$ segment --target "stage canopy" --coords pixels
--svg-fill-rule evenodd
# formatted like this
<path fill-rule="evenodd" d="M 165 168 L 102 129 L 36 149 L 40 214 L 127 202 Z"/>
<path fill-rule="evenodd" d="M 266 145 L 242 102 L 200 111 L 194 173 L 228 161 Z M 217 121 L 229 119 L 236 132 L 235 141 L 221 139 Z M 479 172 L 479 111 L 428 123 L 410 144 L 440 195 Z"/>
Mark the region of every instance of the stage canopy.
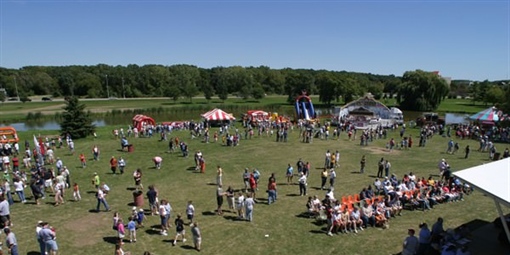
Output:
<path fill-rule="evenodd" d="M 503 213 L 500 205 L 502 204 L 510 208 L 510 158 L 506 158 L 504 159 L 481 165 L 455 172 L 454 175 L 473 186 L 477 190 L 481 191 L 486 195 L 494 200 L 500 217 L 504 223 L 505 222 Z M 507 237 L 510 242 L 510 233 L 507 224 L 503 224 Z"/>

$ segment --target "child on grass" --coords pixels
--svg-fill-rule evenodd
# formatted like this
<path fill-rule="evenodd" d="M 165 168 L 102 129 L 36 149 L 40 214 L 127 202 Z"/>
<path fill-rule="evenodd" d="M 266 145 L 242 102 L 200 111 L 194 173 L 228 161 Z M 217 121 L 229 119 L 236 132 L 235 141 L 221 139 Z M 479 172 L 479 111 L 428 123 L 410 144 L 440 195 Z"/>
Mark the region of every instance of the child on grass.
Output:
<path fill-rule="evenodd" d="M 73 196 L 75 201 L 77 201 L 81 200 L 81 197 L 79 189 L 79 185 L 75 182 L 73 186 Z"/>
<path fill-rule="evenodd" d="M 82 152 L 79 157 L 82 167 L 82 168 L 86 168 L 86 159 L 84 154 Z"/>
<path fill-rule="evenodd" d="M 130 242 L 136 242 L 136 223 L 133 217 L 129 217 L 129 221 L 127 227 L 129 231 L 130 238 Z"/>

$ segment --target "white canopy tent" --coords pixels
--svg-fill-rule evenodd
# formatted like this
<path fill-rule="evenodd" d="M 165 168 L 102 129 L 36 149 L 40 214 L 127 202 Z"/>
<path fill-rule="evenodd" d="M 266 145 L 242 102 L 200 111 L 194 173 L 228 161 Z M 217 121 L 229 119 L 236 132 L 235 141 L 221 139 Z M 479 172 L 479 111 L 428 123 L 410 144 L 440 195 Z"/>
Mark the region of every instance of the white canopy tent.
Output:
<path fill-rule="evenodd" d="M 454 173 L 455 176 L 468 183 L 485 194 L 486 195 L 494 200 L 496 207 L 509 242 L 510 242 L 510 232 L 501 208 L 501 204 L 510 208 L 510 158 L 506 158 L 504 159 L 481 165 L 459 171 Z"/>

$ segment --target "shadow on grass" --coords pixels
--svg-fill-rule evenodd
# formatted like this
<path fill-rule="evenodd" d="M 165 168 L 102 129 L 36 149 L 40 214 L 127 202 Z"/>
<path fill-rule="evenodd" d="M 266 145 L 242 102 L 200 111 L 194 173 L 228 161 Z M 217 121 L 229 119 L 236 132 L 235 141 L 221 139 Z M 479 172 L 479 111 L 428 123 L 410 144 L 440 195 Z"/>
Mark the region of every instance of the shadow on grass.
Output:
<path fill-rule="evenodd" d="M 203 214 L 201 215 L 206 216 L 213 216 L 217 214 L 213 211 L 205 211 L 201 213 Z"/>
<path fill-rule="evenodd" d="M 307 212 L 303 212 L 294 216 L 300 218 L 313 219 L 314 217 L 315 216 L 311 213 Z"/>
<path fill-rule="evenodd" d="M 42 254 L 39 252 L 31 251 L 26 254 L 28 255 L 38 255 Z"/>
<path fill-rule="evenodd" d="M 358 171 L 352 171 L 349 173 L 354 174 L 362 174 Z"/>
<path fill-rule="evenodd" d="M 159 230 L 160 225 L 155 225 L 145 230 L 146 233 L 150 235 L 160 235 L 161 233 L 160 228 Z"/>
<path fill-rule="evenodd" d="M 131 203 L 126 204 L 131 207 L 136 206 L 134 202 L 129 202 Z"/>
<path fill-rule="evenodd" d="M 301 196 L 298 194 L 288 194 L 285 196 L 294 197 Z"/>
<path fill-rule="evenodd" d="M 244 219 L 240 219 L 238 216 L 230 215 L 224 215 L 223 218 L 227 219 L 225 220 L 238 221 L 245 221 Z"/>
<path fill-rule="evenodd" d="M 324 236 L 325 232 L 321 230 L 311 230 L 308 232 L 315 234 L 323 234 Z"/>
<path fill-rule="evenodd" d="M 133 191 L 137 189 L 134 187 L 127 187 L 126 190 Z"/>
<path fill-rule="evenodd" d="M 182 245 L 181 248 L 183 249 L 190 250 L 194 250 L 195 248 L 193 246 L 189 245 Z"/>
<path fill-rule="evenodd" d="M 185 170 L 192 171 L 196 170 L 196 168 L 194 167 L 189 167 Z"/>
<path fill-rule="evenodd" d="M 115 236 L 111 236 L 107 237 L 103 237 L 103 241 L 111 244 L 117 244 L 119 242 L 119 238 Z"/>
<path fill-rule="evenodd" d="M 88 191 L 85 193 L 90 194 L 94 194 L 98 191 Z"/>

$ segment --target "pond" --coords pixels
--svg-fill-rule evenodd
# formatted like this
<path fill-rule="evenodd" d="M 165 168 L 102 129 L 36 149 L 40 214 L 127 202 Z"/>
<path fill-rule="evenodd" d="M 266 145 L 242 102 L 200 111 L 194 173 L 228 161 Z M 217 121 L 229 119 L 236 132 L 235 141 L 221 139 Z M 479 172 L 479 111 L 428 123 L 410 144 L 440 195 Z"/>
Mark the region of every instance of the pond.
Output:
<path fill-rule="evenodd" d="M 46 121 L 34 121 L 11 123 L 0 123 L 0 127 L 5 126 L 12 126 L 18 131 L 48 130 L 59 130 L 60 126 L 56 120 L 48 120 Z M 122 114 L 102 117 L 97 118 L 93 123 L 97 127 L 101 127 L 115 125 L 125 126 L 126 127 L 132 123 L 132 115 Z M 147 114 L 156 120 L 156 122 L 188 120 L 198 120 L 201 113 L 199 110 L 195 112 L 189 112 L 178 114 Z M 422 115 L 422 112 L 404 111 L 404 118 L 406 122 L 414 120 Z M 281 113 L 288 116 L 293 116 L 293 112 L 288 111 Z M 235 118 L 240 118 L 242 113 L 234 113 Z M 466 114 L 452 114 L 455 115 L 463 116 Z M 327 114 L 327 111 L 323 111 L 323 114 Z"/>

